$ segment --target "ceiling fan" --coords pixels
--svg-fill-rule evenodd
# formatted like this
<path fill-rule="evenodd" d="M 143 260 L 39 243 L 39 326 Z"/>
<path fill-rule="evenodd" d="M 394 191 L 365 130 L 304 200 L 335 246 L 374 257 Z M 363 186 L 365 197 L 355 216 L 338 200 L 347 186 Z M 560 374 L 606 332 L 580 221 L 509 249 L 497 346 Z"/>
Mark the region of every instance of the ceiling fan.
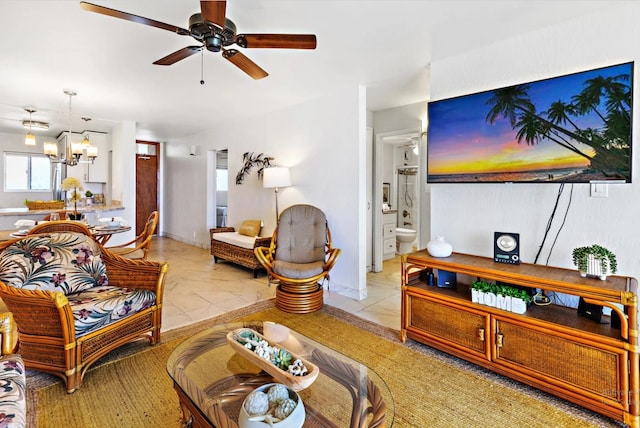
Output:
<path fill-rule="evenodd" d="M 189 19 L 189 29 L 183 28 L 140 16 L 83 1 L 79 2 L 82 9 L 170 31 L 181 35 L 190 36 L 202 44 L 188 46 L 172 53 L 154 62 L 157 65 L 171 65 L 196 53 L 206 49 L 213 52 L 222 52 L 222 56 L 254 79 L 260 79 L 266 77 L 268 73 L 237 49 L 226 48 L 234 44 L 244 48 L 316 49 L 316 36 L 312 34 L 237 34 L 236 25 L 225 16 L 226 10 L 226 1 L 211 1 L 200 1 L 201 12 L 193 14 Z"/>

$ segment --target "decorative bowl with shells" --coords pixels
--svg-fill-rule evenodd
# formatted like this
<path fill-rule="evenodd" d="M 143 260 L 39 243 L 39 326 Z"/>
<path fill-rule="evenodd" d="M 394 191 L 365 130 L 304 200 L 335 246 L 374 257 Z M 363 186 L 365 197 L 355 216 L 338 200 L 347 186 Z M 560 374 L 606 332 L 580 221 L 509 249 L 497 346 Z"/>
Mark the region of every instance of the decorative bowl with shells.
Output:
<path fill-rule="evenodd" d="M 284 428 L 301 428 L 304 424 L 306 413 L 302 400 L 297 393 L 285 385 L 278 383 L 270 383 L 258 387 L 245 398 L 240 411 L 238 423 L 240 428 L 263 428 L 267 427 Z"/>

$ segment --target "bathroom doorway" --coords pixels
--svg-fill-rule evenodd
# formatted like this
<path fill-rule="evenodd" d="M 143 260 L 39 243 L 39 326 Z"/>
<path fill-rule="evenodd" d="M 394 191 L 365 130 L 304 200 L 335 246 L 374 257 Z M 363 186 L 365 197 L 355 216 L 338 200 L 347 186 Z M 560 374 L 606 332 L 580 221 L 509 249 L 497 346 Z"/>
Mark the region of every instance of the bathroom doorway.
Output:
<path fill-rule="evenodd" d="M 207 153 L 207 228 L 227 227 L 228 176 L 228 149 L 221 149 L 219 150 L 209 150 Z"/>
<path fill-rule="evenodd" d="M 421 223 L 420 196 L 422 187 L 420 171 L 423 169 L 424 149 L 421 139 L 421 128 L 414 128 L 376 134 L 374 154 L 374 176 L 373 185 L 374 203 L 372 236 L 373 234 L 373 255 L 372 272 L 380 272 L 383 268 L 383 183 L 390 183 L 389 191 L 390 210 L 397 210 L 396 226 L 417 230 L 418 241 L 417 245 L 420 249 Z M 413 174 L 400 175 L 400 168 Z M 403 223 L 410 223 L 409 227 Z"/>

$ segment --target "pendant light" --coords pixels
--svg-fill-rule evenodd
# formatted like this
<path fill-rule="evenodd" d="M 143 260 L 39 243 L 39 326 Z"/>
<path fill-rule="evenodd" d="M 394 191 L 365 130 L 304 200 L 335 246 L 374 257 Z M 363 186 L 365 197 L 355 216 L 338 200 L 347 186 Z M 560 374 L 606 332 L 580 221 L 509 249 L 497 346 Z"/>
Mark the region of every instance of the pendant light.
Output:
<path fill-rule="evenodd" d="M 35 136 L 32 132 L 32 120 L 31 122 L 32 115 L 36 110 L 32 108 L 28 107 L 24 108 L 29 114 L 29 131 L 25 137 L 25 145 L 30 146 L 35 146 L 36 144 L 36 140 Z"/>

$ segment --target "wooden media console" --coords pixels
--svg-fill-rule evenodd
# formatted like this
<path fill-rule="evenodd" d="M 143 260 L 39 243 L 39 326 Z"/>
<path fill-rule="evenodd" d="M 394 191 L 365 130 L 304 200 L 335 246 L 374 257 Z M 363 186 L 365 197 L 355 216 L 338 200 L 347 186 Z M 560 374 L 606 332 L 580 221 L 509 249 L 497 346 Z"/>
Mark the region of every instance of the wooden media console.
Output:
<path fill-rule="evenodd" d="M 445 258 L 434 258 L 425 250 L 402 256 L 402 271 L 401 339 L 410 338 L 489 369 L 635 427 L 640 427 L 638 321 L 638 284 L 635 278 L 611 276 L 604 281 L 583 277 L 575 270 L 528 264 L 513 265 L 496 263 L 491 258 L 455 253 Z M 620 319 L 619 327 L 597 322 L 579 315 L 576 309 L 553 304 L 541 305 L 531 304 L 523 315 L 472 302 L 470 283 L 478 279 L 489 282 L 497 282 L 582 297 L 588 303 L 609 307 Z M 427 285 L 429 270 L 437 276 L 440 271 L 456 274 L 457 288 L 443 288 Z"/>

